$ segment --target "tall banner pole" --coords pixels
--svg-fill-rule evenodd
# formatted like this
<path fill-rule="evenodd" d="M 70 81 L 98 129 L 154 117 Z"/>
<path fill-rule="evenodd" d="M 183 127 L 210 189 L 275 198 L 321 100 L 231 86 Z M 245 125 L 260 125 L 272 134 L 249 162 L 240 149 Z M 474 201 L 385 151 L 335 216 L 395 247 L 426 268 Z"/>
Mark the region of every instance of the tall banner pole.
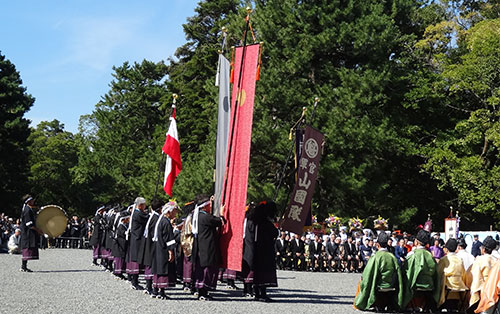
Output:
<path fill-rule="evenodd" d="M 293 151 L 295 143 L 293 140 L 292 142 L 294 129 L 299 128 L 303 122 L 305 118 L 305 114 L 308 108 L 304 107 L 303 106 L 301 117 L 297 121 L 292 127 L 290 130 L 289 136 L 289 140 L 291 140 L 291 144 L 288 153 L 286 160 L 279 175 L 279 179 L 278 184 L 276 188 L 273 200 L 275 203 L 278 196 L 281 185 L 285 175 L 286 169 L 287 166 L 293 154 Z"/>
<path fill-rule="evenodd" d="M 234 132 L 236 123 L 235 122 L 236 116 L 238 109 L 238 105 L 241 99 L 241 80 L 243 71 L 242 71 L 245 58 L 246 49 L 247 41 L 247 36 L 249 28 L 250 20 L 250 14 L 252 10 L 249 8 L 247 8 L 247 16 L 245 19 L 246 23 L 245 25 L 245 29 L 243 37 L 243 47 L 241 60 L 240 65 L 240 69 L 238 77 L 237 88 L 237 96 L 233 110 L 232 121 L 233 121 L 230 133 L 230 141 L 228 144 L 228 151 L 226 165 L 226 171 L 224 186 L 224 191 L 228 190 L 227 189 L 228 177 L 229 167 L 231 160 L 231 156 L 234 138 Z M 225 205 L 226 201 L 226 193 L 223 194 L 222 204 Z"/>
<path fill-rule="evenodd" d="M 158 189 L 159 182 L 161 175 L 162 171 L 161 166 L 164 162 L 165 164 L 165 155 L 162 150 L 159 161 L 158 168 L 158 173 L 156 182 L 155 186 L 155 190 L 153 198 L 153 200 L 156 200 Z M 172 93 L 172 99 L 173 97 L 171 108 L 171 112 L 169 116 L 173 116 L 172 115 L 176 107 L 176 101 L 178 97 L 178 95 L 174 93 L 173 95 Z"/>

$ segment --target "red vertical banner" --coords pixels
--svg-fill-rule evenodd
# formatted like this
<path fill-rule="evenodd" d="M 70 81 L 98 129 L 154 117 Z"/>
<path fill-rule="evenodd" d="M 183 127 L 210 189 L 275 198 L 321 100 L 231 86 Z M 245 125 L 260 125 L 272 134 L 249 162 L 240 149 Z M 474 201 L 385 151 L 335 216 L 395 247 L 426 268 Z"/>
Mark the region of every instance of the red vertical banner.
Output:
<path fill-rule="evenodd" d="M 254 102 L 257 68 L 260 48 L 259 44 L 242 47 L 237 47 L 235 51 L 234 64 L 234 81 L 231 100 L 231 111 L 236 113 L 231 118 L 230 125 L 228 154 L 224 190 L 222 200 L 226 212 L 225 217 L 227 222 L 223 229 L 220 244 L 222 256 L 222 267 L 241 272 L 243 245 L 244 224 L 248 177 Z"/>

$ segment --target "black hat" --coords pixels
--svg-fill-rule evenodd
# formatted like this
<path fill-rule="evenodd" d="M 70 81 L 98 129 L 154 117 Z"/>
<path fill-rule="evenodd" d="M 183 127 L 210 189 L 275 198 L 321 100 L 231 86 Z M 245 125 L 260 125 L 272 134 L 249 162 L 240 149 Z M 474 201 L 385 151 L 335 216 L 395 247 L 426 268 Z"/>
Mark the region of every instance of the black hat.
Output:
<path fill-rule="evenodd" d="M 377 238 L 377 243 L 381 244 L 379 245 L 387 244 L 388 240 L 389 240 L 389 236 L 384 232 L 380 232 Z"/>
<path fill-rule="evenodd" d="M 430 243 L 430 237 L 429 232 L 426 231 L 422 229 L 417 233 L 416 239 L 424 245 L 424 246 Z"/>
<path fill-rule="evenodd" d="M 487 249 L 494 250 L 496 248 L 497 244 L 497 243 L 490 235 L 483 240 L 483 246 Z"/>
<path fill-rule="evenodd" d="M 456 239 L 452 238 L 451 238 L 446 242 L 445 247 L 446 248 L 451 252 L 455 252 L 457 248 L 458 242 Z"/>
<path fill-rule="evenodd" d="M 466 241 L 462 238 L 458 241 L 458 246 L 462 247 L 464 250 L 467 246 L 467 245 Z"/>

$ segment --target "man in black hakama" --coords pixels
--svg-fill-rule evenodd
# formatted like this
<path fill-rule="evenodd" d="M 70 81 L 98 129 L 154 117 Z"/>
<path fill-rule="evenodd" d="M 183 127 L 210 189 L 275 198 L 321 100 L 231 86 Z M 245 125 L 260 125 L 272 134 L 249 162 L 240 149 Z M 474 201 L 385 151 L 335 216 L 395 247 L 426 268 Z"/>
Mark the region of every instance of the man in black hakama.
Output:
<path fill-rule="evenodd" d="M 114 240 L 114 232 L 113 228 L 114 220 L 116 216 L 114 208 L 104 215 L 104 223 L 105 221 L 104 230 L 104 247 L 102 255 L 103 260 L 105 261 L 104 266 L 106 271 L 113 272 L 113 265 L 114 257 L 112 253 L 113 244 Z"/>
<path fill-rule="evenodd" d="M 175 287 L 176 279 L 175 256 L 176 242 L 174 234 L 174 230 L 171 221 L 176 216 L 178 208 L 177 204 L 174 202 L 170 202 L 163 206 L 161 215 L 156 223 L 153 239 L 155 248 L 155 253 L 152 262 L 153 286 L 158 293 L 155 297 L 161 299 L 168 299 L 165 293 L 165 289 Z"/>
<path fill-rule="evenodd" d="M 269 302 L 272 300 L 267 296 L 267 287 L 277 287 L 277 281 L 275 251 L 275 242 L 278 235 L 278 231 L 275 227 L 272 221 L 276 212 L 276 205 L 272 202 L 262 202 L 255 207 L 250 207 L 247 216 L 245 230 L 242 271 L 244 279 L 244 293 L 246 297 L 251 296 L 253 291 L 255 300 Z"/>
<path fill-rule="evenodd" d="M 151 205 L 152 211 L 149 216 L 143 236 L 141 240 L 141 246 L 139 252 L 139 258 L 140 262 L 144 267 L 144 277 L 146 282 L 146 286 L 145 293 L 153 296 L 157 294 L 157 289 L 153 289 L 153 280 L 152 265 L 153 259 L 155 252 L 155 244 L 153 240 L 155 229 L 156 224 L 160 216 L 162 207 L 164 205 L 162 201 L 158 200 L 154 200 Z"/>
<path fill-rule="evenodd" d="M 142 288 L 139 284 L 139 275 L 143 266 L 140 264 L 139 255 L 140 245 L 149 216 L 146 212 L 146 202 L 144 198 L 138 197 L 135 201 L 129 225 L 128 233 L 129 247 L 127 259 L 127 266 L 126 270 L 130 280 L 132 289 L 137 290 L 141 290 Z"/>
<path fill-rule="evenodd" d="M 20 271 L 25 272 L 33 272 L 27 268 L 27 264 L 28 260 L 38 260 L 39 258 L 38 248 L 40 235 L 44 233 L 40 229 L 36 227 L 35 214 L 33 210 L 34 202 L 34 198 L 27 194 L 23 199 L 24 203 L 21 219 L 21 238 L 20 242 L 22 251 L 22 266 Z"/>
<path fill-rule="evenodd" d="M 97 209 L 94 219 L 93 217 L 93 227 L 92 234 L 89 241 L 89 245 L 93 246 L 93 261 L 92 265 L 98 266 L 97 259 L 101 259 L 101 265 L 104 265 L 102 255 L 103 246 L 104 242 L 104 223 L 103 214 L 105 210 L 105 206 L 102 206 Z"/>
<path fill-rule="evenodd" d="M 200 198 L 193 215 L 193 234 L 195 234 L 195 238 L 193 250 L 194 263 L 195 263 L 194 269 L 195 287 L 198 292 L 198 296 L 199 300 L 210 300 L 213 298 L 207 292 L 216 289 L 220 260 L 220 256 L 218 238 L 218 229 L 223 225 L 224 221 L 223 215 L 224 213 L 224 207 L 221 208 L 220 217 L 213 216 L 211 213 L 211 201 L 206 197 Z"/>
<path fill-rule="evenodd" d="M 127 244 L 126 234 L 130 217 L 129 215 L 125 215 L 118 219 L 118 223 L 115 229 L 115 239 L 112 251 L 112 254 L 114 258 L 114 265 L 113 274 L 121 279 L 125 279 L 124 274 L 126 270 L 125 267 L 126 266 L 125 259 L 127 251 L 128 243 Z"/>

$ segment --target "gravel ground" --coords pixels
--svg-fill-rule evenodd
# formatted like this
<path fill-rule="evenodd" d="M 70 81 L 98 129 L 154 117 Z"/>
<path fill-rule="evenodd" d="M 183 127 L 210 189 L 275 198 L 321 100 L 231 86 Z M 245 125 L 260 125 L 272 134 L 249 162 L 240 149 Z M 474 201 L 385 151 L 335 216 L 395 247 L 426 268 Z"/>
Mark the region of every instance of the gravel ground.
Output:
<path fill-rule="evenodd" d="M 109 273 L 90 265 L 92 252 L 88 250 L 60 249 L 40 250 L 40 261 L 28 261 L 28 266 L 34 273 L 23 273 L 19 271 L 21 260 L 20 255 L 0 254 L 0 313 L 18 313 L 22 312 L 39 313 L 126 313 L 138 312 L 145 313 L 284 313 L 362 313 L 353 309 L 352 304 L 360 274 L 328 273 L 311 273 L 284 271 L 278 271 L 278 288 L 269 288 L 269 295 L 276 302 L 268 303 L 249 301 L 241 297 L 241 291 L 226 290 L 225 284 L 220 284 L 217 291 L 212 294 L 217 301 L 199 302 L 192 296 L 183 292 L 180 285 L 166 292 L 172 298 L 168 300 L 151 299 L 141 291 L 132 290 L 126 281 L 117 280 Z M 236 283 L 241 288 L 242 284 Z"/>

